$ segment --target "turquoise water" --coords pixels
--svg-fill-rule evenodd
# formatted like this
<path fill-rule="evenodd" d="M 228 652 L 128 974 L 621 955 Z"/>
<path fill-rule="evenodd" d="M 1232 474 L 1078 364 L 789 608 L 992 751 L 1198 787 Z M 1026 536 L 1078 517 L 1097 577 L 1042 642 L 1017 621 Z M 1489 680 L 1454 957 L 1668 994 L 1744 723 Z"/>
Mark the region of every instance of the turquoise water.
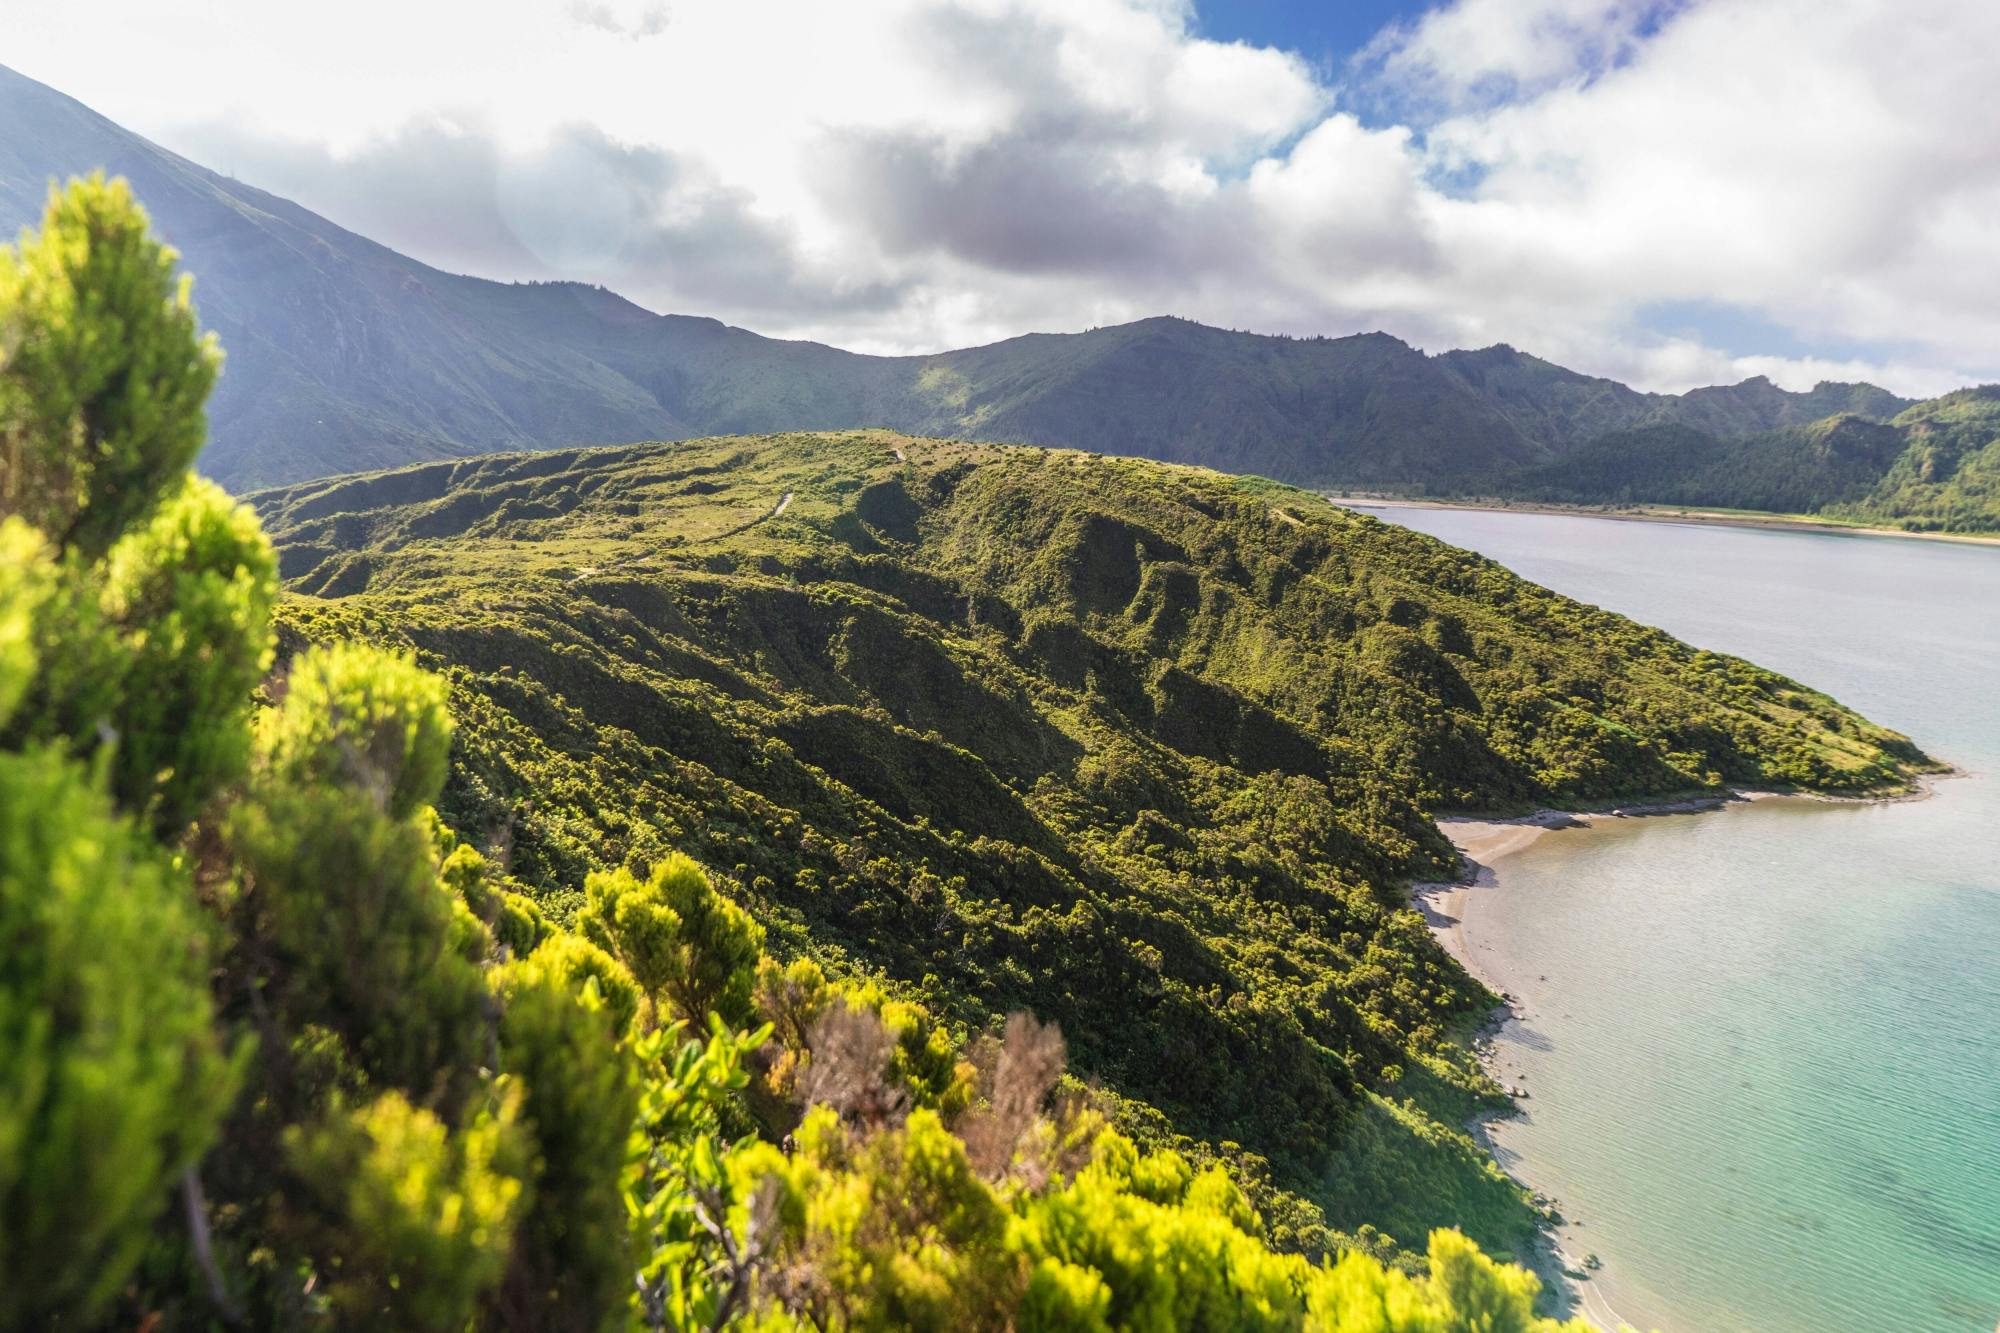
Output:
<path fill-rule="evenodd" d="M 1525 1017 L 1500 1038 L 1502 1067 L 1531 1093 L 1523 1116 L 1495 1127 L 1496 1146 L 1509 1167 L 1581 1221 L 1564 1243 L 1606 1263 L 1593 1287 L 1625 1320 L 1671 1333 L 1990 1333 L 2000 1319 L 2000 780 L 2000 548 L 1527 514 L 1397 509 L 1377 514 L 1481 552 L 1548 586 L 1777 669 L 1828 692 L 1967 771 L 1924 802 L 1864 807 L 1765 801 L 1703 815 L 1622 819 L 1550 834 L 1494 865 L 1497 885 L 1469 892 L 1463 923 L 1476 964 L 1522 999 Z"/>

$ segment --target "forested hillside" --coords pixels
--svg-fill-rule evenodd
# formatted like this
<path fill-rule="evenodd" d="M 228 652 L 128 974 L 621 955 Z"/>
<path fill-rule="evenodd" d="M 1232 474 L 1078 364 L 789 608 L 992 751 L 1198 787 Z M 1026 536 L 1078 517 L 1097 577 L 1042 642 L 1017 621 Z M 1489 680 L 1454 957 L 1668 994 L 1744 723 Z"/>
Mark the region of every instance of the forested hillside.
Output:
<path fill-rule="evenodd" d="M 1471 491 L 1507 498 L 1589 505 L 1656 505 L 1757 510 L 1924 531 L 1981 533 L 2000 532 L 2000 386 L 1964 390 L 1913 406 L 1885 422 L 1846 413 L 1806 424 L 1729 439 L 1682 425 L 1657 425 L 1607 434 L 1557 461 L 1498 475 Z"/>
<path fill-rule="evenodd" d="M 1538 1283 L 1443 1229 L 1412 1259 L 1370 1233 L 1347 1247 L 1251 1172 L 1139 1147 L 1106 1122 L 1117 1103 L 1065 1076 L 1061 1033 L 1022 1013 L 981 1031 L 950 1024 L 844 967 L 831 976 L 784 929 L 744 911 L 760 894 L 669 850 L 573 881 L 513 879 L 504 834 L 483 854 L 436 811 L 468 692 L 373 643 L 326 643 L 273 660 L 276 561 L 253 515 L 189 473 L 219 357 L 122 185 L 75 184 L 17 255 L 0 248 L 0 784 L 0 1325 L 9 1328 L 275 1329 L 1246 1328 L 1354 1333 L 1554 1329 L 1531 1311 Z M 546 795 L 598 813 L 644 794 L 602 786 Z"/>
<path fill-rule="evenodd" d="M 2000 385 L 1966 389 L 1911 407 L 1893 420 L 1905 445 L 1865 496 L 1831 505 L 1824 511 L 1832 516 L 1926 531 L 2000 532 Z"/>
<path fill-rule="evenodd" d="M 891 982 L 972 1031 L 1017 1008 L 1060 1022 L 1076 1065 L 1120 1097 L 1135 1133 L 1193 1137 L 1321 1209 L 1336 1230 L 1375 1226 L 1401 1239 L 1457 1219 L 1490 1245 L 1517 1246 L 1525 1213 L 1451 1126 L 1483 1088 L 1449 1035 L 1489 1001 L 1436 947 L 1404 898 L 1410 877 L 1449 873 L 1454 858 L 1429 821 L 1436 809 L 1572 803 L 1739 784 L 1860 790 L 1903 783 L 1920 757 L 1904 743 L 1788 681 L 1527 585 L 1489 562 L 1277 485 L 1147 462 L 859 433 L 713 440 L 490 459 L 346 479 L 256 497 L 294 592 L 279 616 L 291 645 L 360 637 L 408 649 L 450 679 L 461 738 L 440 810 L 562 919 L 590 869 L 685 850 L 714 869 L 784 947 Z"/>

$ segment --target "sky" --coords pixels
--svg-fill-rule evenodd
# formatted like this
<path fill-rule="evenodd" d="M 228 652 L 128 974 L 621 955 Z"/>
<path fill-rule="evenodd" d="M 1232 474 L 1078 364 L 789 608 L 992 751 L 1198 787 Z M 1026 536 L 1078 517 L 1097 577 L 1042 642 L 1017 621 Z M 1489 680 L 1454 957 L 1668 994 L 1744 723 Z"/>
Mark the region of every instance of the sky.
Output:
<path fill-rule="evenodd" d="M 0 61 L 207 165 L 287 197 L 434 266 L 503 279 L 570 278 L 601 283 L 654 310 L 711 315 L 761 332 L 880 352 L 927 351 L 1169 313 L 1256 332 L 1339 335 L 1381 328 L 1430 351 L 1505 342 L 1577 369 L 1664 391 L 1764 374 L 1789 388 L 1858 377 L 1915 395 L 2000 376 L 2000 103 L 1992 87 L 2000 23 L 1997 0 L 1111 0 L 264 0 L 4 0 Z"/>

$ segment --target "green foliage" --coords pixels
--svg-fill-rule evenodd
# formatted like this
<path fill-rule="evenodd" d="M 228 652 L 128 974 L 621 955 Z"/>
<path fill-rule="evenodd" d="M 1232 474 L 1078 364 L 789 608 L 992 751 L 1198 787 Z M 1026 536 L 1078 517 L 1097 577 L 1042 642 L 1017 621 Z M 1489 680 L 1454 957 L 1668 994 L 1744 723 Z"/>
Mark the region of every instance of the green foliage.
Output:
<path fill-rule="evenodd" d="M 100 1314 L 138 1260 L 170 1189 L 213 1140 L 241 1071 L 211 1020 L 204 931 L 188 869 L 112 808 L 114 791 L 132 808 L 154 806 L 152 784 L 123 782 L 123 757 L 170 736 L 145 726 L 148 690 L 199 695 L 195 707 L 223 701 L 191 684 L 184 668 L 210 650 L 260 652 L 263 626 L 228 623 L 108 624 L 99 603 L 143 561 L 98 559 L 174 485 L 201 438 L 199 404 L 213 373 L 213 352 L 195 340 L 185 292 L 126 192 L 97 181 L 76 184 L 52 200 L 45 232 L 0 255 L 0 720 L 0 837 L 0 1255 L 0 1324 Z M 202 758 L 232 752 L 229 738 L 170 750 L 185 767 L 164 801 L 193 800 L 222 775 Z M 126 747 L 86 766 L 69 753 L 94 751 L 124 723 Z M 173 587 L 183 552 L 160 551 L 151 569 Z M 266 557 L 260 605 L 269 606 L 271 570 Z M 229 725 L 225 707 L 194 718 Z"/>
<path fill-rule="evenodd" d="M 1829 516 L 1849 521 L 1884 522 L 1917 531 L 1964 532 L 2000 532 L 2000 385 L 1958 391 L 1908 409 L 1893 422 L 1908 443 L 1870 493 L 1856 502 L 1829 506 Z"/>
<path fill-rule="evenodd" d="M 1576 504 L 1678 506 L 1816 516 L 1837 522 L 1930 531 L 1979 533 L 2000 531 L 2000 390 L 1987 385 L 1911 406 L 1888 422 L 1847 414 L 1733 438 L 1682 425 L 1654 425 L 1607 435 L 1547 463 L 1467 484 L 1464 489 L 1518 499 Z"/>
<path fill-rule="evenodd" d="M 77 763 L 44 748 L 0 755 L 0 1082 L 0 1326 L 31 1327 L 65 1315 L 89 1318 L 102 1312 L 133 1266 L 179 1175 L 209 1147 L 238 1080 L 239 1063 L 228 1060 L 212 1020 L 203 959 L 205 941 L 187 878 L 130 821 L 115 814 L 99 785 Z"/>
<path fill-rule="evenodd" d="M 1066 1187 L 1026 1210 L 1024 1225 L 1031 1253 L 1097 1274 L 1109 1297 L 1104 1326 L 1141 1329 L 1282 1329 L 1299 1327 L 1301 1296 L 1309 1270 L 1296 1257 L 1275 1255 L 1260 1242 L 1255 1218 L 1235 1186 L 1214 1166 L 1196 1175 L 1172 1153 L 1152 1158 L 1136 1155 L 1125 1141 L 1113 1136 L 1100 1141 L 1094 1161 Z"/>
<path fill-rule="evenodd" d="M 405 819 L 435 798 L 443 782 L 452 726 L 443 682 L 404 659 L 357 646 L 335 645 L 300 657 L 285 680 L 283 705 L 263 722 L 259 741 L 269 770 L 280 780 L 295 784 L 326 783 L 370 794 L 391 818 Z"/>
<path fill-rule="evenodd" d="M 149 812 L 163 834 L 180 830 L 223 785 L 238 779 L 247 767 L 250 694 L 270 664 L 268 620 L 275 586 L 275 560 L 253 516 L 209 483 L 191 480 L 157 510 L 149 523 L 118 541 L 108 557 L 103 603 L 107 620 L 120 627 L 127 646 L 123 670 L 134 684 L 108 718 L 117 739 L 113 783 L 123 805 Z"/>
<path fill-rule="evenodd" d="M 36 627 L 56 581 L 55 570 L 40 535 L 22 519 L 10 517 L 0 521 L 0 732 L 4 730 L 34 682 L 38 663 Z"/>
<path fill-rule="evenodd" d="M 671 852 L 641 881 L 624 868 L 588 876 L 585 886 L 586 907 L 575 923 L 582 933 L 619 958 L 651 999 L 667 1001 L 675 1015 L 694 1022 L 714 1012 L 733 1025 L 749 1020 L 751 987 L 765 932 L 742 909 L 716 892 L 703 868 L 686 856 Z"/>
<path fill-rule="evenodd" d="M 1519 1224 L 1519 1189 L 1467 1133 L 1456 1127 L 1465 1117 L 1447 1117 L 1439 1107 L 1429 1112 L 1416 1103 L 1371 1095 L 1352 1123 L 1325 1180 L 1331 1224 L 1352 1230 L 1368 1224 L 1393 1237 L 1415 1238 L 1447 1226 L 1461 1230 L 1488 1248 L 1513 1258 L 1525 1240 Z"/>
<path fill-rule="evenodd" d="M 502 1084 L 495 1109 L 482 1109 L 470 1125 L 452 1135 L 436 1115 L 390 1090 L 362 1107 L 333 1106 L 319 1125 L 294 1127 L 286 1136 L 290 1163 L 324 1207 L 334 1261 L 327 1299 L 343 1324 L 417 1330 L 461 1331 L 473 1320 L 478 1300 L 498 1283 L 512 1240 L 512 1222 L 522 1200 L 521 1164 L 512 1143 L 518 1089 Z"/>
<path fill-rule="evenodd" d="M 463 1328 L 471 1321 L 552 1328 L 570 1282 L 543 1283 L 518 1244 L 531 1225 L 558 1265 L 604 1241 L 591 1291 L 570 1301 L 592 1327 L 618 1319 L 632 1266 L 620 1188 L 632 1118 L 629 1059 L 594 1004 L 602 990 L 638 991 L 615 963 L 569 935 L 603 973 L 577 993 L 536 907 L 439 826 L 429 807 L 444 777 L 450 730 L 443 683 L 391 655 L 348 645 L 302 652 L 253 727 L 253 696 L 271 659 L 276 567 L 256 520 L 186 472 L 214 359 L 124 189 L 91 181 L 61 194 L 44 235 L 0 262 L 6 516 L 0 521 L 0 1079 L 0 1324 L 77 1327 L 364 1326 Z M 500 977 L 494 955 L 538 946 L 546 961 Z"/>
<path fill-rule="evenodd" d="M 26 695 L 32 716 L 3 732 L 16 744 L 61 740 L 82 754 L 103 746 L 112 752 L 112 786 L 123 806 L 147 814 L 163 834 L 177 832 L 221 787 L 241 775 L 247 751 L 240 722 L 266 662 L 274 564 L 260 530 L 212 486 L 182 479 L 203 435 L 201 406 L 220 360 L 211 343 L 197 339 L 187 282 L 173 276 L 173 255 L 148 237 L 145 218 L 125 187 L 98 177 L 51 194 L 43 230 L 0 254 L 0 516 L 9 522 L 10 563 L 38 585 L 32 684 L 15 675 L 4 691 L 9 712 Z M 46 558 L 29 553 L 21 525 L 39 530 L 49 546 Z"/>
<path fill-rule="evenodd" d="M 621 867 L 699 861 L 713 893 L 752 915 L 795 973 L 767 976 L 780 1049 L 755 1071 L 757 1121 L 781 1132 L 812 1064 L 811 1032 L 833 1006 L 871 1008 L 856 988 L 830 995 L 826 977 L 881 976 L 877 1001 L 913 1104 L 946 1106 L 958 1085 L 953 1036 L 1020 1009 L 1060 1023 L 1079 1071 L 1112 1087 L 1166 1141 L 1183 1134 L 1236 1161 L 1264 1160 L 1278 1201 L 1304 1192 L 1348 1229 L 1371 1223 L 1413 1242 L 1437 1221 L 1461 1221 L 1487 1243 L 1517 1249 L 1533 1217 L 1517 1191 L 1497 1199 L 1479 1158 L 1431 1150 L 1459 1109 L 1422 1110 L 1356 1128 L 1387 1155 L 1436 1168 L 1415 1217 L 1379 1191 L 1351 1210 L 1324 1181 L 1382 1071 L 1437 1060 L 1442 1083 L 1479 1084 L 1448 1032 L 1486 1000 L 1406 909 L 1403 882 L 1456 864 L 1429 820 L 1436 810 L 1613 801 L 1733 783 L 1852 790 L 1901 785 L 1922 761 L 1905 743 L 1794 683 L 1532 587 L 1486 561 L 1275 486 L 1152 464 L 865 434 L 700 442 L 509 458 L 329 482 L 258 499 L 301 596 L 283 612 L 289 633 L 312 643 L 366 636 L 447 674 L 460 731 L 442 811 L 493 849 L 550 920 L 583 929 L 656 991 L 668 975 L 682 911 Z M 905 1024 L 893 1006 L 915 999 L 930 1015 Z M 1288 1237 L 1320 1235 L 1306 1212 Z"/>
<path fill-rule="evenodd" d="M 17 741 L 63 742 L 80 754 L 108 753 L 113 790 L 123 807 L 148 816 L 163 836 L 176 835 L 221 790 L 242 777 L 248 757 L 249 695 L 268 665 L 275 561 L 252 515 L 205 482 L 191 482 L 177 488 L 143 524 L 121 537 L 102 562 L 84 562 L 73 553 L 54 563 L 31 560 L 40 608 L 32 651 L 37 661 L 25 711 L 6 732 Z"/>
<path fill-rule="evenodd" d="M 717 1267 L 730 1263 L 734 1242 L 725 1227 L 730 1215 L 730 1181 L 725 1133 L 741 1116 L 739 1099 L 750 1086 L 749 1061 L 772 1032 L 768 1025 L 746 1032 L 732 1032 L 719 1016 L 711 1015 L 706 1038 L 684 1038 L 682 1024 L 654 1030 L 639 1041 L 634 1052 L 641 1067 L 653 1072 L 644 1081 L 637 1125 L 631 1140 L 625 1195 L 636 1252 L 642 1257 L 638 1275 L 638 1316 L 653 1329 L 719 1328 L 744 1312 L 748 1272 L 741 1264 L 727 1280 L 718 1280 Z"/>
<path fill-rule="evenodd" d="M 926 1111 L 898 1129 L 857 1138 L 822 1108 L 807 1117 L 789 1157 L 761 1144 L 734 1154 L 735 1233 L 766 1256 L 752 1274 L 749 1301 L 764 1328 L 870 1329 L 1261 1330 L 1313 1333 L 1584 1333 L 1584 1321 L 1561 1324 L 1534 1314 L 1539 1281 L 1526 1271 L 1495 1264 L 1455 1230 L 1431 1233 L 1426 1276 L 1412 1276 L 1354 1252 L 1323 1268 L 1267 1247 L 1242 1192 L 1217 1167 L 1194 1173 L 1175 1154 L 1144 1155 L 1119 1134 L 1101 1135 L 1081 1170 L 1044 1188 L 994 1187 L 973 1171 L 963 1143 Z"/>
<path fill-rule="evenodd" d="M 1493 1264 L 1459 1233 L 1444 1229 L 1431 1234 L 1427 1256 L 1431 1274 L 1425 1280 L 1381 1268 L 1360 1255 L 1346 1255 L 1312 1286 L 1306 1328 L 1312 1333 L 1586 1333 L 1592 1326 L 1582 1318 L 1562 1323 L 1537 1317 L 1532 1310 L 1539 1283 L 1530 1273 Z"/>
<path fill-rule="evenodd" d="M 542 940 L 528 957 L 534 969 L 560 981 L 576 993 L 591 992 L 591 1007 L 602 1015 L 608 1035 L 617 1040 L 629 1035 L 639 1018 L 643 993 L 636 977 L 628 968 L 586 937 L 559 931 Z"/>
<path fill-rule="evenodd" d="M 507 1328 L 559 1330 L 605 1329 L 617 1322 L 632 1290 L 634 1269 L 622 1182 L 639 1105 L 639 1082 L 632 1051 L 616 1037 L 594 977 L 578 977 L 544 946 L 526 959 L 504 964 L 492 972 L 491 983 L 502 1007 L 499 1035 L 509 1073 L 519 1077 L 525 1090 L 520 1116 L 534 1146 L 529 1201 L 516 1235 L 517 1259 L 496 1298 L 496 1315 Z"/>
<path fill-rule="evenodd" d="M 71 372 L 107 375 L 75 412 L 35 372 L 5 372 L 11 423 L 89 418 L 37 461 L 0 536 L 0 973 L 0 1323 L 163 1328 L 1249 1328 L 1541 1333 L 1534 1280 L 1441 1231 L 1419 1261 L 1365 1225 L 1461 1211 L 1505 1241 L 1529 1216 L 1520 1194 L 1438 1125 L 1484 1088 L 1449 1032 L 1487 997 L 1443 957 L 1401 897 L 1403 878 L 1444 864 L 1434 807 L 1753 776 L 1854 789 L 1906 780 L 1921 755 L 1799 686 L 1529 588 L 1489 565 L 1269 487 L 1134 464 L 863 437 L 674 450 L 488 462 L 421 511 L 343 512 L 382 478 L 266 501 L 287 529 L 280 566 L 348 603 L 291 604 L 271 677 L 272 557 L 252 522 L 160 459 L 200 418 L 180 370 L 205 361 L 188 324 L 181 343 L 77 351 Z M 23 348 L 130 276 L 77 262 L 76 308 L 16 300 Z M 144 234 L 121 192 L 93 184 L 66 195 L 87 236 Z M 1303 1191 L 1351 1191 L 1360 1255 L 1316 1263 L 1339 1239 Z M 1354 1148 L 1425 1195 L 1422 1208 L 1335 1164 Z M 1023 1007 L 1073 1022 L 1080 1071 L 1112 1085 L 1101 1097 L 1065 1073 L 1065 1040 Z M 1370 1099 L 1368 1082 L 1416 1083 L 1436 1105 Z"/>
<path fill-rule="evenodd" d="M 201 406 L 215 380 L 220 358 L 212 340 L 198 339 L 188 280 L 174 276 L 174 253 L 150 238 L 146 219 L 123 182 L 106 182 L 101 175 L 52 192 L 41 231 L 0 255 L 0 505 L 0 515 L 21 514 L 61 549 L 94 560 L 151 507 L 192 462 L 206 434 Z"/>
<path fill-rule="evenodd" d="M 973 1172 L 961 1144 L 930 1111 L 918 1110 L 904 1128 L 854 1141 L 830 1110 L 809 1115 L 796 1134 L 797 1148 L 789 1160 L 766 1145 L 737 1162 L 739 1197 L 754 1198 L 765 1181 L 777 1182 L 779 1192 L 772 1206 L 782 1233 L 779 1266 L 796 1265 L 817 1274 L 816 1289 L 799 1302 L 819 1327 L 867 1329 L 998 1328 L 1017 1293 L 1019 1266 L 1007 1249 L 1008 1211 Z M 752 1225 L 746 1212 L 739 1225 Z"/>
<path fill-rule="evenodd" d="M 434 848 L 416 821 L 375 815 L 358 791 L 333 786 L 294 788 L 272 782 L 260 783 L 231 816 L 228 833 L 244 871 L 247 890 L 238 908 L 240 928 L 271 973 L 263 986 L 278 1014 L 292 1027 L 323 1026 L 342 1035 L 350 1056 L 371 1079 L 423 1096 L 484 1046 L 485 998 L 478 972 L 456 949 L 452 900 L 437 886 Z"/>
<path fill-rule="evenodd" d="M 487 859 L 469 845 L 458 843 L 455 836 L 439 822 L 433 829 L 445 858 L 438 873 L 445 888 L 458 896 L 469 912 L 488 927 L 490 939 L 513 955 L 527 955 L 550 931 L 538 905 L 496 874 Z"/>

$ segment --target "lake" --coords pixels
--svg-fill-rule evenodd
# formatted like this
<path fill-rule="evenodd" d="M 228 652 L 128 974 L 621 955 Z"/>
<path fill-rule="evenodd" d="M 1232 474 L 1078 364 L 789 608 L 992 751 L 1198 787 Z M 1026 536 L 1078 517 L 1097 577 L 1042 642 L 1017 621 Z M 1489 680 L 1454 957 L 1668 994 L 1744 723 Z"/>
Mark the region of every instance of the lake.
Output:
<path fill-rule="evenodd" d="M 1492 865 L 1496 884 L 1467 893 L 1462 932 L 1477 966 L 1523 1004 L 1495 1044 L 1503 1078 L 1529 1091 L 1522 1115 L 1492 1128 L 1502 1162 L 1574 1218 L 1564 1248 L 1601 1256 L 1592 1305 L 1664 1333 L 1991 1333 L 2000 1317 L 2000 781 L 2000 547 L 1531 514 L 1406 508 L 1371 512 L 1492 557 L 1533 581 L 1786 673 L 1899 730 L 1964 771 L 1925 801 L 1856 807 L 1790 800 L 1738 804 L 1709 814 L 1617 819 L 1548 834 Z"/>

